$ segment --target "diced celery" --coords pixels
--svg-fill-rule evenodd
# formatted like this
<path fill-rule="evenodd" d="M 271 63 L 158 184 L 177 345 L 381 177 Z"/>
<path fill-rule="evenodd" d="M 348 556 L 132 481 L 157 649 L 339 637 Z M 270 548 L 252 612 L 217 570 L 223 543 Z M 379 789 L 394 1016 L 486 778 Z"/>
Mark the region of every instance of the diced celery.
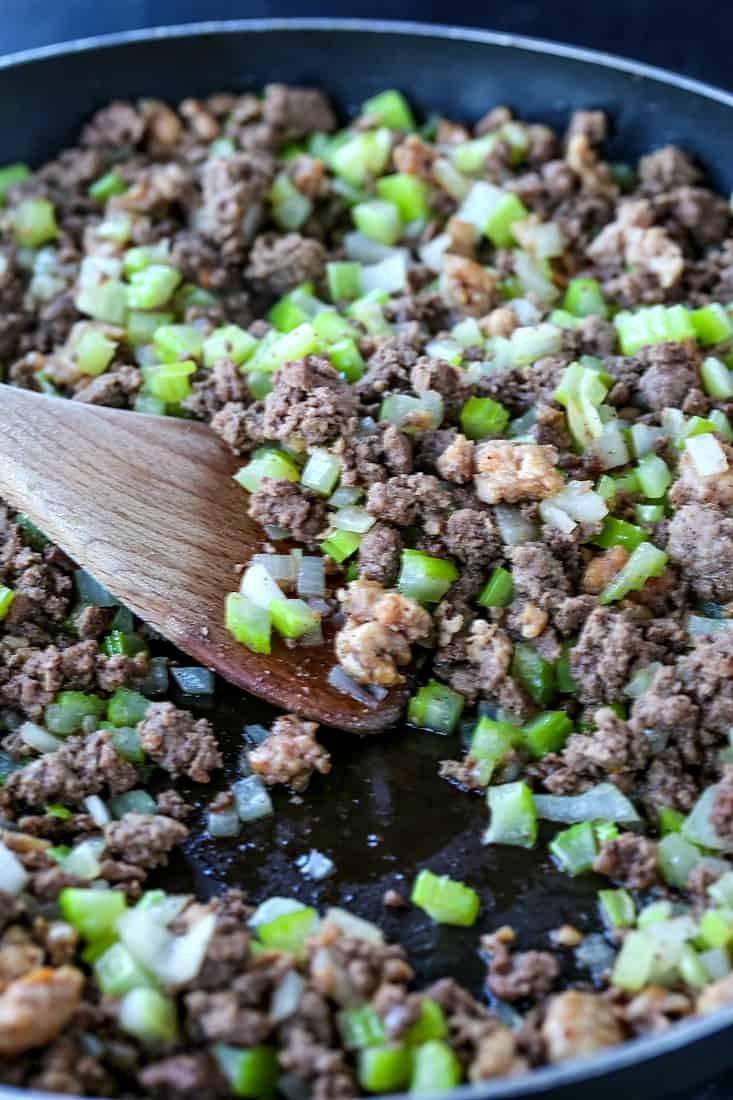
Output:
<path fill-rule="evenodd" d="M 352 215 L 356 228 L 367 238 L 388 246 L 394 245 L 401 235 L 402 225 L 399 210 L 393 203 L 377 199 L 357 204 L 352 209 Z"/>
<path fill-rule="evenodd" d="M 247 377 L 247 383 L 250 394 L 256 400 L 262 400 L 273 390 L 273 383 L 271 375 L 258 372 L 250 372 Z"/>
<path fill-rule="evenodd" d="M 555 664 L 555 674 L 557 691 L 562 694 L 571 694 L 575 693 L 577 686 L 571 672 L 570 661 L 570 655 L 571 645 L 567 642 L 563 644 L 561 655 Z"/>
<path fill-rule="evenodd" d="M 520 729 L 507 722 L 496 720 L 483 716 L 479 720 L 473 732 L 468 755 L 470 761 L 474 763 L 474 775 L 481 786 L 488 786 L 494 773 L 514 746 L 520 743 L 521 735 Z"/>
<path fill-rule="evenodd" d="M 425 996 L 420 1003 L 420 1018 L 409 1028 L 404 1037 L 406 1042 L 412 1046 L 435 1039 L 442 1039 L 448 1035 L 448 1026 L 441 1006 L 431 998 Z"/>
<path fill-rule="evenodd" d="M 381 291 L 373 291 L 352 302 L 347 311 L 348 315 L 358 321 L 371 336 L 389 336 L 392 332 L 391 326 L 385 319 L 382 306 L 389 296 Z"/>
<path fill-rule="evenodd" d="M 393 393 L 387 395 L 380 405 L 379 420 L 393 423 L 409 434 L 437 428 L 442 421 L 444 410 L 443 398 L 438 392 L 429 390 L 416 397 L 407 394 Z"/>
<path fill-rule="evenodd" d="M 337 529 L 331 532 L 320 544 L 321 551 L 337 563 L 343 562 L 357 551 L 362 537 L 354 532 Z"/>
<path fill-rule="evenodd" d="M 111 730 L 111 743 L 117 754 L 129 762 L 135 764 L 143 764 L 146 759 L 146 754 L 142 748 L 139 736 L 134 728 L 123 726 Z"/>
<path fill-rule="evenodd" d="M 416 125 L 411 109 L 402 93 L 393 89 L 389 89 L 375 95 L 363 102 L 360 115 L 378 120 L 379 125 L 387 127 L 392 130 L 410 131 L 415 129 Z"/>
<path fill-rule="evenodd" d="M 410 1093 L 423 1094 L 449 1090 L 460 1084 L 463 1075 L 461 1063 L 447 1042 L 440 1040 L 431 1040 L 415 1049 L 409 1089 Z"/>
<path fill-rule="evenodd" d="M 349 261 L 334 261 L 328 263 L 326 269 L 327 280 L 330 298 L 335 303 L 342 301 L 351 301 L 359 297 L 362 292 L 361 285 L 361 263 Z"/>
<path fill-rule="evenodd" d="M 91 941 L 99 940 L 114 934 L 118 918 L 126 911 L 126 900 L 124 892 L 117 890 L 102 890 L 66 887 L 59 893 L 58 902 L 62 917 L 85 939 Z"/>
<path fill-rule="evenodd" d="M 270 1100 L 275 1094 L 279 1074 L 277 1053 L 274 1047 L 262 1045 L 255 1046 L 245 1049 L 221 1043 L 215 1043 L 212 1050 L 219 1068 L 227 1080 L 233 1095 L 251 1100 Z"/>
<path fill-rule="evenodd" d="M 189 377 L 196 372 L 196 364 L 188 359 L 180 362 L 164 363 L 157 367 L 152 369 L 147 377 L 147 385 L 151 394 L 168 404 L 175 404 L 184 400 L 191 394 L 191 387 Z"/>
<path fill-rule="evenodd" d="M 30 177 L 30 170 L 27 165 L 20 163 L 16 163 L 0 167 L 0 205 L 5 203 L 9 190 L 15 185 L 24 181 Z"/>
<path fill-rule="evenodd" d="M 709 396 L 725 400 L 733 398 L 733 373 L 723 361 L 712 356 L 705 359 L 700 368 L 700 373 L 704 389 Z"/>
<path fill-rule="evenodd" d="M 309 322 L 322 307 L 322 303 L 313 295 L 313 286 L 311 282 L 306 282 L 294 288 L 277 301 L 269 310 L 268 319 L 279 332 L 287 333 L 292 331 L 302 324 Z"/>
<path fill-rule="evenodd" d="M 115 195 L 120 195 L 126 192 L 127 186 L 125 182 L 116 171 L 112 170 L 99 177 L 89 186 L 88 191 L 89 197 L 96 201 L 104 202 L 109 198 Z"/>
<path fill-rule="evenodd" d="M 530 643 L 518 643 L 514 648 L 511 670 L 513 676 L 536 704 L 540 706 L 546 706 L 551 702 L 556 690 L 555 675 L 553 665 L 546 661 Z"/>
<path fill-rule="evenodd" d="M 29 248 L 36 248 L 58 237 L 59 231 L 55 216 L 54 204 L 45 198 L 29 198 L 21 201 L 12 213 L 12 222 L 15 241 L 19 246 Z"/>
<path fill-rule="evenodd" d="M 554 354 L 559 351 L 562 345 L 562 331 L 555 326 L 548 323 L 542 323 L 537 325 L 521 326 L 513 331 L 510 340 L 511 361 L 514 366 L 529 366 L 544 356 Z M 556 393 L 556 399 L 560 400 Z"/>
<path fill-rule="evenodd" d="M 413 886 L 411 897 L 412 903 L 423 910 L 437 923 L 466 927 L 472 926 L 477 918 L 480 906 L 479 896 L 474 890 L 462 883 L 451 879 L 446 875 L 439 876 L 424 868 L 418 875 Z"/>
<path fill-rule="evenodd" d="M 616 959 L 611 978 L 611 985 L 631 993 L 638 992 L 648 983 L 654 961 L 655 949 L 653 940 L 643 931 L 630 931 L 626 937 Z"/>
<path fill-rule="evenodd" d="M 58 803 L 50 803 L 43 808 L 46 815 L 59 820 L 68 820 L 72 819 L 74 815 L 72 810 Z"/>
<path fill-rule="evenodd" d="M 380 175 L 388 161 L 391 150 L 392 136 L 387 128 L 383 127 L 373 131 L 358 133 L 328 153 L 328 163 L 334 173 L 343 180 L 356 187 L 362 187 L 373 177 Z"/>
<path fill-rule="evenodd" d="M 636 921 L 636 910 L 633 898 L 626 889 L 609 889 L 599 891 L 599 900 L 604 920 L 613 928 L 624 928 L 633 927 Z"/>
<path fill-rule="evenodd" d="M 345 1010 L 339 1013 L 338 1022 L 343 1044 L 346 1050 L 360 1050 L 371 1046 L 382 1045 L 385 1041 L 386 1034 L 383 1022 L 370 1006 L 365 1005 L 360 1007 Z"/>
<path fill-rule="evenodd" d="M 565 408 L 571 433 L 581 447 L 588 447 L 602 435 L 604 425 L 599 412 L 599 408 L 608 389 L 597 371 L 573 362 L 565 370 L 559 386 L 553 397 Z"/>
<path fill-rule="evenodd" d="M 699 849 L 687 840 L 678 832 L 672 832 L 664 836 L 658 844 L 658 862 L 663 877 L 669 885 L 681 889 L 685 888 L 691 871 L 700 861 L 702 857 Z"/>
<path fill-rule="evenodd" d="M 92 326 L 84 328 L 72 342 L 72 354 L 77 369 L 80 373 L 95 376 L 104 372 L 114 357 L 117 345 L 115 341 L 109 338 L 102 329 Z"/>
<path fill-rule="evenodd" d="M 173 363 L 187 359 L 200 359 L 202 352 L 202 337 L 200 331 L 191 325 L 177 324 L 160 326 L 155 332 L 153 342 L 154 349 L 161 363 Z"/>
<path fill-rule="evenodd" d="M 133 310 L 128 313 L 125 330 L 127 342 L 134 347 L 151 344 L 158 328 L 173 323 L 174 317 L 172 313 L 162 311 L 148 312 Z"/>
<path fill-rule="evenodd" d="M 141 652 L 148 652 L 147 644 L 142 636 L 133 632 L 127 633 L 115 628 L 102 640 L 102 650 L 108 656 L 114 656 L 118 655 L 131 656 Z"/>
<path fill-rule="evenodd" d="M 434 680 L 430 680 L 427 684 L 422 686 L 411 698 L 408 705 L 408 721 L 415 726 L 443 734 L 449 734 L 455 729 L 463 710 L 464 698 L 461 694 Z"/>
<path fill-rule="evenodd" d="M 49 732 L 64 737 L 79 731 L 85 718 L 90 717 L 100 718 L 105 713 L 106 702 L 98 696 L 77 691 L 66 690 L 59 693 L 54 702 L 46 707 L 44 718 L 44 723 Z"/>
<path fill-rule="evenodd" d="M 348 382 L 353 383 L 357 381 L 362 377 L 366 364 L 354 340 L 346 338 L 331 345 L 328 350 L 328 356 L 333 366 Z"/>
<path fill-rule="evenodd" d="M 569 281 L 563 300 L 563 308 L 578 318 L 594 315 L 606 317 L 608 312 L 606 303 L 597 279 L 577 277 Z"/>
<path fill-rule="evenodd" d="M 509 412 L 504 406 L 490 398 L 484 398 L 473 396 L 466 401 L 460 413 L 460 420 L 463 431 L 467 438 L 476 440 L 503 435 L 509 420 Z"/>
<path fill-rule="evenodd" d="M 0 621 L 3 621 L 6 617 L 15 598 L 16 592 L 11 588 L 4 585 L 0 585 Z"/>
<path fill-rule="evenodd" d="M 136 988 L 156 987 L 157 983 L 153 976 L 140 965 L 121 942 L 116 942 L 107 948 L 96 960 L 93 967 L 95 979 L 104 996 L 119 997 Z"/>
<path fill-rule="evenodd" d="M 178 1034 L 178 1029 L 176 1005 L 173 999 L 152 988 L 135 988 L 126 993 L 118 1005 L 118 1023 L 121 1030 L 143 1042 L 153 1044 L 176 1041 Z"/>
<path fill-rule="evenodd" d="M 492 133 L 455 145 L 451 151 L 451 160 L 454 167 L 467 175 L 478 175 L 482 173 L 485 167 L 487 158 L 495 147 L 498 139 L 498 135 Z"/>
<path fill-rule="evenodd" d="M 648 579 L 661 576 L 668 562 L 668 555 L 649 542 L 642 542 L 637 546 L 624 566 L 602 591 L 599 596 L 599 603 L 606 604 L 622 599 L 631 591 L 641 590 Z"/>
<path fill-rule="evenodd" d="M 237 366 L 241 366 L 252 355 L 257 344 L 257 340 L 239 326 L 232 324 L 215 329 L 203 342 L 203 362 L 206 367 L 212 367 L 219 359 L 229 359 Z"/>
<path fill-rule="evenodd" d="M 228 631 L 240 642 L 255 652 L 269 654 L 271 650 L 271 616 L 269 611 L 256 605 L 250 600 L 239 593 L 234 592 L 227 594 L 225 608 L 225 624 Z"/>
<path fill-rule="evenodd" d="M 498 566 L 493 571 L 489 579 L 478 597 L 479 605 L 485 607 L 505 607 L 511 602 L 513 595 L 513 583 L 511 573 L 502 566 Z"/>
<path fill-rule="evenodd" d="M 598 852 L 598 846 L 595 832 L 591 822 L 580 822 L 557 834 L 549 846 L 551 852 L 561 869 L 572 876 L 588 872 L 592 868 L 592 864 Z"/>
<path fill-rule="evenodd" d="M 708 419 L 715 425 L 715 429 L 719 436 L 726 442 L 733 443 L 733 428 L 727 415 L 721 409 L 714 409 L 708 414 Z"/>
<path fill-rule="evenodd" d="M 382 177 L 376 181 L 376 192 L 379 198 L 386 200 L 396 206 L 403 221 L 407 223 L 428 217 L 428 189 L 426 183 L 416 176 L 399 173 Z"/>
<path fill-rule="evenodd" d="M 266 946 L 275 950 L 291 953 L 299 958 L 303 957 L 305 940 L 313 933 L 317 925 L 318 917 L 316 910 L 307 906 L 290 912 L 284 913 L 265 923 L 257 925 L 257 934 L 260 941 Z"/>
<path fill-rule="evenodd" d="M 402 551 L 400 572 L 396 588 L 403 594 L 421 602 L 436 603 L 440 601 L 452 583 L 458 579 L 459 571 L 452 562 L 415 550 L 408 549 Z"/>
<path fill-rule="evenodd" d="M 315 315 L 312 321 L 313 330 L 320 341 L 327 345 L 349 338 L 353 339 L 359 335 L 357 329 L 334 309 L 324 309 Z"/>
<path fill-rule="evenodd" d="M 483 838 L 485 844 L 500 844 L 528 848 L 532 848 L 536 842 L 538 829 L 537 814 L 531 790 L 526 783 L 520 781 L 490 787 L 487 792 L 487 800 L 491 815 L 491 823 Z"/>
<path fill-rule="evenodd" d="M 312 610 L 304 600 L 284 598 L 273 600 L 269 607 L 272 623 L 276 630 L 285 638 L 298 638 L 317 627 L 321 618 Z"/>
<path fill-rule="evenodd" d="M 506 192 L 499 200 L 491 212 L 484 226 L 483 232 L 497 248 L 506 248 L 511 247 L 515 240 L 512 231 L 512 225 L 527 218 L 529 213 L 519 197 L 512 192 Z"/>
<path fill-rule="evenodd" d="M 672 481 L 672 474 L 663 458 L 655 454 L 646 454 L 637 462 L 637 474 L 642 493 L 650 499 L 658 499 L 663 496 Z"/>
<path fill-rule="evenodd" d="M 278 227 L 286 231 L 294 231 L 299 229 L 309 217 L 313 208 L 313 201 L 300 191 L 295 185 L 286 171 L 281 171 L 276 177 L 271 187 L 269 196 L 272 207 L 272 219 Z"/>
<path fill-rule="evenodd" d="M 695 331 L 689 310 L 680 305 L 668 307 L 658 305 L 642 308 L 633 312 L 621 311 L 613 319 L 618 335 L 622 353 L 627 356 L 635 354 L 641 347 L 666 342 L 680 342 L 695 338 Z"/>
<path fill-rule="evenodd" d="M 126 813 L 149 814 L 157 813 L 157 807 L 155 801 L 147 791 L 140 789 L 133 789 L 114 796 L 109 799 L 109 807 L 115 818 L 122 818 Z"/>
<path fill-rule="evenodd" d="M 150 706 L 150 700 L 140 693 L 127 688 L 122 687 L 117 689 L 107 702 L 107 719 L 114 727 L 134 727 L 145 718 Z"/>
<path fill-rule="evenodd" d="M 685 818 L 684 814 L 670 807 L 662 807 L 658 808 L 659 827 L 661 835 L 665 836 L 672 833 L 679 833 L 684 822 Z"/>
<path fill-rule="evenodd" d="M 725 308 L 717 303 L 712 303 L 692 311 L 690 318 L 698 341 L 704 345 L 712 345 L 729 340 L 733 334 L 733 322 Z"/>
<path fill-rule="evenodd" d="M 549 752 L 558 752 L 564 745 L 573 728 L 573 723 L 564 711 L 547 711 L 534 718 L 523 727 L 523 739 L 533 757 L 538 758 Z"/>
<path fill-rule="evenodd" d="M 294 482 L 299 480 L 301 475 L 300 469 L 293 459 L 286 453 L 272 448 L 264 448 L 254 454 L 249 463 L 238 471 L 234 478 L 240 485 L 250 493 L 255 492 L 262 478 L 280 479 Z"/>
<path fill-rule="evenodd" d="M 631 553 L 647 538 L 644 530 L 628 522 L 612 516 L 608 516 L 604 519 L 601 531 L 591 539 L 594 544 L 605 549 L 618 545 L 622 546 Z"/>
<path fill-rule="evenodd" d="M 307 488 L 327 496 L 331 494 L 339 479 L 341 466 L 338 456 L 323 448 L 315 447 L 310 453 L 300 477 L 301 483 Z"/>
<path fill-rule="evenodd" d="M 360 1051 L 358 1062 L 358 1080 L 362 1088 L 371 1093 L 383 1093 L 400 1091 L 408 1085 L 411 1069 L 411 1054 L 403 1044 L 395 1044 L 390 1046 L 372 1046 Z"/>
<path fill-rule="evenodd" d="M 715 948 L 728 946 L 733 940 L 733 910 L 719 909 L 707 909 L 699 921 L 698 934 L 704 948 Z"/>
<path fill-rule="evenodd" d="M 635 517 L 640 525 L 647 527 L 656 523 L 663 519 L 665 514 L 665 508 L 663 504 L 643 504 L 637 503 L 634 507 L 634 511 Z"/>
<path fill-rule="evenodd" d="M 265 339 L 261 341 L 248 361 L 247 368 L 249 370 L 271 373 L 275 371 L 285 362 L 298 360 L 319 350 L 319 341 L 310 323 L 304 323 L 289 332 L 279 336 L 270 342 Z"/>
<path fill-rule="evenodd" d="M 181 281 L 181 275 L 177 270 L 167 265 L 153 263 L 142 269 L 131 274 L 127 294 L 127 299 L 130 309 L 151 310 L 157 309 L 168 302 Z"/>

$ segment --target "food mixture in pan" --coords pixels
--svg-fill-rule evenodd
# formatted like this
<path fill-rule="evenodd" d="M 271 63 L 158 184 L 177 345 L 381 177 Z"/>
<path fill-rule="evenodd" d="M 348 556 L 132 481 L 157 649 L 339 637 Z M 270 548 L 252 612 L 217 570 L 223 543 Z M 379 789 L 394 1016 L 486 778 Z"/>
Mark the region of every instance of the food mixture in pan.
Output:
<path fill-rule="evenodd" d="M 449 976 L 418 990 L 405 949 L 354 910 L 317 910 L 289 897 L 247 897 L 234 888 L 208 901 L 160 889 L 159 870 L 188 835 L 190 800 L 176 789 L 183 776 L 205 797 L 223 762 L 213 725 L 166 700 L 169 678 L 194 697 L 214 691 L 213 674 L 162 656 L 158 639 L 18 513 L 0 516 L 0 805 L 0 1079 L 27 1087 L 98 1096 L 342 1098 L 408 1089 L 421 1092 L 510 1075 L 599 1050 L 733 1000 L 733 425 L 733 234 L 729 201 L 705 187 L 698 165 L 673 146 L 651 151 L 635 165 L 604 160 L 607 121 L 601 111 L 576 112 L 563 135 L 493 106 L 473 128 L 436 116 L 419 126 L 399 92 L 376 94 L 345 129 L 320 91 L 269 85 L 262 94 L 111 104 L 90 119 L 76 145 L 33 173 L 20 164 L 1 169 L 0 352 L 6 382 L 79 401 L 206 421 L 241 458 L 242 507 L 263 526 L 262 547 L 221 605 L 230 632 L 252 650 L 320 643 L 324 619 L 335 636 L 336 683 L 344 692 L 378 694 L 419 669 L 407 719 L 427 737 L 445 736 L 444 799 L 485 799 L 486 832 L 474 844 L 544 848 L 564 873 L 598 883 L 596 932 L 563 926 L 544 950 L 527 950 L 510 927 L 493 926 L 472 885 L 426 870 L 383 901 L 394 912 L 417 906 L 429 922 L 471 927 L 486 967 L 485 997 L 477 999 Z M 250 736 L 232 789 L 209 796 L 207 826 L 212 838 L 242 836 L 274 808 L 268 788 L 279 783 L 307 802 L 309 777 L 332 767 L 315 725 L 288 714 Z M 568 989 L 557 958 L 574 947 L 588 968 Z M 327 877 L 334 864 L 315 850 L 307 873 Z"/>

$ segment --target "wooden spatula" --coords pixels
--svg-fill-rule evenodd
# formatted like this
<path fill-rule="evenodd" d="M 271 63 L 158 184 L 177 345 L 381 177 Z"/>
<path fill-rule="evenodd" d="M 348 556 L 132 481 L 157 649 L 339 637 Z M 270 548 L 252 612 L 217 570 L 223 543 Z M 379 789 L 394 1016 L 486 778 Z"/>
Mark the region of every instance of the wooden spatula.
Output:
<path fill-rule="evenodd" d="M 380 701 L 368 704 L 334 688 L 327 679 L 335 660 L 329 635 L 321 646 L 290 649 L 274 641 L 272 656 L 257 655 L 235 642 L 223 626 L 225 595 L 239 586 L 236 567 L 260 549 L 264 533 L 246 514 L 244 493 L 231 476 L 241 464 L 206 426 L 187 421 L 90 406 L 0 385 L 0 495 L 39 527 L 76 562 L 105 585 L 118 599 L 183 651 L 238 686 L 277 705 L 336 728 L 358 732 L 381 730 L 397 721 L 407 689 L 395 689 Z"/>

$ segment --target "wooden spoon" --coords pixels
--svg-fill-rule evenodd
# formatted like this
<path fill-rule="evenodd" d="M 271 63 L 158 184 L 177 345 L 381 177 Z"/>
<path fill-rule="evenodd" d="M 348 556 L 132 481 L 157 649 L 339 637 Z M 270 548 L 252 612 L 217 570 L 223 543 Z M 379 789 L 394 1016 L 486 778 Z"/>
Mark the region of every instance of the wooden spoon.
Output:
<path fill-rule="evenodd" d="M 246 514 L 245 493 L 231 478 L 241 463 L 207 427 L 197 423 L 92 406 L 0 385 L 0 495 L 39 527 L 77 563 L 104 584 L 119 600 L 183 651 L 238 686 L 278 706 L 334 727 L 361 733 L 382 729 L 397 722 L 408 688 L 394 689 L 380 701 L 366 703 L 334 688 L 327 677 L 335 662 L 330 635 L 321 646 L 290 649 L 275 641 L 270 657 L 256 654 L 234 641 L 223 625 L 225 594 L 238 588 L 240 566 L 262 547 L 263 532 Z"/>

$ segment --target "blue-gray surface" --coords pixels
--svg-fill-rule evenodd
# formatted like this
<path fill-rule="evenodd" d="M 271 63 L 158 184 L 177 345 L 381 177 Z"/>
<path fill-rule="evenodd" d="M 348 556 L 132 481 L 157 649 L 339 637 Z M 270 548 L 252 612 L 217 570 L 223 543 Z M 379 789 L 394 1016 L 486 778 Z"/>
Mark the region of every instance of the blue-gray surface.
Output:
<path fill-rule="evenodd" d="M 570 42 L 636 58 L 725 87 L 733 88 L 733 67 L 730 62 L 730 45 L 733 28 L 733 6 L 719 0 L 698 0 L 694 7 L 694 27 L 690 26 L 691 11 L 689 0 L 659 0 L 640 3 L 636 0 L 617 0 L 609 4 L 569 0 L 514 0 L 509 4 L 495 0 L 438 2 L 409 0 L 362 3 L 327 0 L 311 4 L 249 0 L 247 4 L 230 0 L 119 0 L 114 4 L 90 0 L 23 0 L 0 0 L 0 54 L 89 35 L 126 29 L 211 19 L 297 15 L 340 16 L 411 19 L 477 26 Z M 733 1093 L 733 1074 L 693 1095 L 670 1093 L 669 1100 L 731 1100 Z"/>

